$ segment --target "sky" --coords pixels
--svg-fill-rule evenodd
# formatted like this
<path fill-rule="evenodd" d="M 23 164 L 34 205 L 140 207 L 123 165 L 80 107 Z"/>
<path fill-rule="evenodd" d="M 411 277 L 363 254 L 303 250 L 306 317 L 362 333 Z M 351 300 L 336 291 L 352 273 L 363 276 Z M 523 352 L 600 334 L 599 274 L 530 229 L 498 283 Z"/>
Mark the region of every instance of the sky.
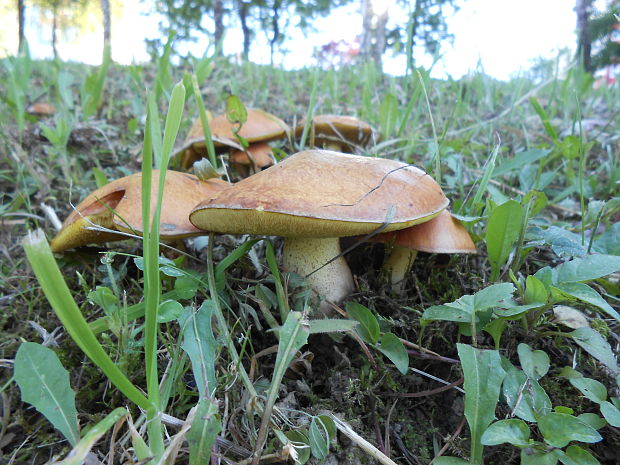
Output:
<path fill-rule="evenodd" d="M 433 76 L 440 78 L 448 76 L 459 78 L 471 70 L 482 68 L 486 73 L 499 79 L 506 79 L 529 67 L 537 57 L 556 58 L 558 50 L 567 48 L 574 50 L 576 40 L 574 2 L 570 0 L 467 0 L 459 2 L 460 10 L 447 19 L 449 30 L 454 36 L 453 45 L 444 45 L 442 58 L 433 69 Z M 359 1 L 336 10 L 328 17 L 318 19 L 315 24 L 317 31 L 305 37 L 298 31 L 291 31 L 291 42 L 286 45 L 296 51 L 276 59 L 286 68 L 298 68 L 315 63 L 312 57 L 314 48 L 334 40 L 353 41 L 362 29 Z M 123 16 L 113 19 L 113 59 L 121 63 L 142 62 L 148 59 L 144 39 L 159 37 L 158 18 L 144 15 L 145 4 L 137 0 L 124 2 Z M 61 58 L 95 64 L 101 62 L 102 32 L 95 30 L 70 43 L 62 43 L 59 47 Z M 27 25 L 32 54 L 39 58 L 51 56 L 50 31 L 34 22 L 36 18 L 31 18 Z M 265 36 L 259 36 L 249 58 L 256 63 L 268 63 L 269 55 Z M 403 74 L 405 70 L 405 56 L 392 57 L 388 51 L 384 56 L 384 69 L 391 74 Z M 224 53 L 233 54 L 240 52 L 242 41 L 241 30 L 227 32 Z M 415 64 L 429 67 L 433 59 L 418 53 Z M 198 53 L 206 47 L 205 42 L 194 45 L 194 52 Z"/>

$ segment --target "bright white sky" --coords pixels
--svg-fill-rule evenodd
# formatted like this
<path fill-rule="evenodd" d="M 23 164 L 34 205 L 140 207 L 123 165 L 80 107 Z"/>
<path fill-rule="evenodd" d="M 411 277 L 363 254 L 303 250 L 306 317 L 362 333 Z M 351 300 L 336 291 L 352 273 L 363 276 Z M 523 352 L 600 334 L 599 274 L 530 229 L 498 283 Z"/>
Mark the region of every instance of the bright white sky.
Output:
<path fill-rule="evenodd" d="M 455 37 L 453 46 L 444 45 L 445 53 L 432 74 L 437 77 L 451 76 L 457 79 L 480 64 L 486 73 L 502 80 L 530 66 L 536 57 L 555 58 L 559 49 L 566 48 L 574 49 L 576 17 L 573 0 L 468 0 L 460 2 L 461 8 L 454 16 L 448 18 L 449 29 Z M 290 48 L 295 45 L 296 51 L 278 59 L 286 68 L 297 68 L 315 63 L 312 58 L 313 48 L 335 40 L 351 41 L 361 32 L 361 16 L 359 12 L 359 2 L 336 10 L 329 17 L 318 19 L 315 24 L 318 31 L 304 38 L 298 30 L 291 38 Z M 139 62 L 148 59 L 143 38 L 153 38 L 159 36 L 158 24 L 159 18 L 142 16 L 145 8 L 142 2 L 136 0 L 125 2 L 122 18 L 113 21 L 113 60 L 123 63 Z M 63 43 L 59 46 L 61 58 L 99 64 L 101 57 L 101 31 L 96 31 L 87 37 L 83 37 L 71 44 Z M 48 56 L 52 53 L 49 42 L 50 32 L 39 26 L 28 24 L 32 54 L 38 57 Z M 224 52 L 230 54 L 241 50 L 242 37 L 240 30 L 227 33 Z M 386 72 L 401 74 L 405 71 L 405 57 L 390 58 L 388 51 L 384 59 Z M 255 62 L 266 63 L 269 59 L 269 49 L 257 43 L 252 49 L 250 59 Z M 420 56 L 416 64 L 430 66 L 430 58 Z M 204 43 L 196 47 L 195 52 L 204 49 Z M 265 36 L 257 38 L 266 45 Z M 32 35 L 37 28 L 37 41 Z"/>

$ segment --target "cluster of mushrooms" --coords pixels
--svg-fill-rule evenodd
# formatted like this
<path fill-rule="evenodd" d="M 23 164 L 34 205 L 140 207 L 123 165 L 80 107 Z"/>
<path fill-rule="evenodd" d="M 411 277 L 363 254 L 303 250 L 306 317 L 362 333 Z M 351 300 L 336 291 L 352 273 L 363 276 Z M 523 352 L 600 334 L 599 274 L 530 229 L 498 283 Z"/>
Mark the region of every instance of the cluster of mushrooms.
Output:
<path fill-rule="evenodd" d="M 280 236 L 284 238 L 282 265 L 284 270 L 304 276 L 323 301 L 321 311 L 327 311 L 329 302 L 338 302 L 354 291 L 353 276 L 341 252 L 339 237 L 360 236 L 389 244 L 392 251 L 384 266 L 396 292 L 401 292 L 404 279 L 418 251 L 437 253 L 475 253 L 476 249 L 467 231 L 446 209 L 449 203 L 438 183 L 422 170 L 395 160 L 344 153 L 356 151 L 377 136 L 371 127 L 355 118 L 326 115 L 314 117 L 309 126 L 309 145 L 323 148 L 306 150 L 287 157 L 276 164 L 269 142 L 300 135 L 306 123 L 302 120 L 293 132 L 281 119 L 260 110 L 249 109 L 247 122 L 237 129 L 222 114 L 209 122 L 216 152 L 228 153 L 229 167 L 243 179 L 233 183 L 214 178 L 203 180 L 191 174 L 169 170 L 166 174 L 160 228 L 162 241 L 170 241 L 208 233 Z M 52 251 L 59 252 L 88 244 L 119 240 L 142 233 L 141 200 L 141 172 L 111 182 L 89 195 L 73 210 L 52 242 Z M 197 119 L 178 155 L 180 167 L 187 169 L 207 153 L 201 125 Z M 244 149 L 235 134 L 248 141 L 249 146 Z M 155 170 L 153 183 L 157 184 L 159 172 Z"/>

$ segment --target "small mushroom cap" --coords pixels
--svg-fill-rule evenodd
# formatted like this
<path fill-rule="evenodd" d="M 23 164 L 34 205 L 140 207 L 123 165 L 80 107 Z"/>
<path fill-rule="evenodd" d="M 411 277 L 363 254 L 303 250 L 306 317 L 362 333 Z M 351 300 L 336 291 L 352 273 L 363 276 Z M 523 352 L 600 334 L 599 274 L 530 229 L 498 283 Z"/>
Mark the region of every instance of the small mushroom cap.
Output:
<path fill-rule="evenodd" d="M 257 167 L 262 168 L 273 165 L 274 163 L 272 148 L 267 143 L 259 142 L 260 143 L 251 144 L 247 149 L 251 154 Z M 231 164 L 244 165 L 249 165 L 251 164 L 250 160 L 245 151 L 236 150 L 230 153 L 230 160 Z"/>
<path fill-rule="evenodd" d="M 458 253 L 477 253 L 476 247 L 467 231 L 460 221 L 452 216 L 449 211 L 443 210 L 438 216 L 427 222 L 394 232 L 383 233 L 376 236 L 373 240 L 381 242 L 389 242 L 393 241 L 395 245 L 420 251 L 430 253 L 445 253 L 449 254 Z"/>
<path fill-rule="evenodd" d="M 373 134 L 376 133 L 369 124 L 351 116 L 323 115 L 317 115 L 313 117 L 310 129 L 310 137 L 314 139 L 314 144 L 319 145 L 329 143 L 338 143 L 344 146 L 348 150 L 353 150 L 355 146 L 364 146 L 368 144 Z M 307 121 L 303 118 L 295 129 L 295 134 L 296 138 L 300 138 Z"/>
<path fill-rule="evenodd" d="M 27 113 L 34 116 L 53 116 L 56 112 L 56 108 L 52 105 L 48 103 L 44 102 L 37 102 L 28 106 L 26 110 Z"/>
<path fill-rule="evenodd" d="M 242 137 L 246 139 L 249 143 L 262 142 L 283 138 L 290 132 L 290 128 L 286 123 L 276 116 L 259 109 L 247 109 L 247 121 L 242 125 L 238 133 Z M 216 117 L 211 121 L 210 126 L 212 135 L 216 138 L 235 142 L 236 140 L 233 130 L 238 125 L 234 125 L 229 122 L 225 114 Z"/>
<path fill-rule="evenodd" d="M 126 239 L 124 235 L 85 229 L 93 224 L 117 231 L 142 234 L 143 230 L 142 219 L 142 173 L 137 173 L 114 181 L 88 195 L 66 219 L 61 230 L 51 242 L 52 250 L 57 252 L 91 243 L 98 243 Z M 160 221 L 160 234 L 163 239 L 177 239 L 204 233 L 189 222 L 188 215 L 191 210 L 199 201 L 212 194 L 229 186 L 227 182 L 217 179 L 200 181 L 196 176 L 169 170 L 166 174 Z M 157 200 L 157 187 L 159 180 L 159 170 L 153 170 L 151 201 L 151 219 L 154 214 L 154 206 Z"/>
<path fill-rule="evenodd" d="M 446 207 L 449 203 L 438 184 L 422 170 L 394 160 L 357 156 L 322 150 L 310 150 L 300 152 L 269 168 L 239 182 L 227 189 L 206 199 L 191 212 L 190 221 L 196 226 L 220 233 L 280 235 L 286 237 L 338 237 L 368 233 L 388 222 L 387 231 L 401 229 L 430 219 Z"/>
<path fill-rule="evenodd" d="M 251 144 L 285 138 L 291 130 L 285 122 L 273 115 L 258 109 L 247 109 L 247 120 L 241 127 L 238 134 Z M 194 162 L 207 155 L 206 147 L 202 125 L 200 119 L 196 119 L 182 147 L 177 153 L 182 153 L 181 166 L 185 169 L 189 169 Z M 237 126 L 230 123 L 225 114 L 209 120 L 210 130 L 216 151 L 221 153 L 231 148 L 243 151 L 234 134 L 233 128 Z"/>

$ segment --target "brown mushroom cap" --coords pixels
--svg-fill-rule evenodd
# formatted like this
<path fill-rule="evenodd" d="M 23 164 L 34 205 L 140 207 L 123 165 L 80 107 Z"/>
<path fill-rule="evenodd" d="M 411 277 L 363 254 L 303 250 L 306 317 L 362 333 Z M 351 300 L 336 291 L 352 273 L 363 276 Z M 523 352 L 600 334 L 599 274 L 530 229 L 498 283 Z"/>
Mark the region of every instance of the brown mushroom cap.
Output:
<path fill-rule="evenodd" d="M 88 195 L 65 220 L 62 228 L 51 243 L 52 251 L 57 252 L 91 243 L 98 243 L 126 239 L 124 235 L 89 229 L 84 229 L 94 224 L 113 230 L 139 234 L 143 233 L 142 216 L 142 173 L 137 173 L 114 181 Z M 172 240 L 204 233 L 189 222 L 189 212 L 199 201 L 212 194 L 229 186 L 227 182 L 217 179 L 201 181 L 194 175 L 167 170 L 160 219 L 160 234 L 162 238 Z M 157 200 L 157 187 L 159 180 L 159 170 L 154 170 L 152 184 L 151 203 L 153 207 Z M 151 208 L 151 219 L 155 208 Z"/>
<path fill-rule="evenodd" d="M 285 122 L 273 115 L 258 109 L 247 109 L 247 121 L 241 126 L 238 134 L 252 144 L 286 138 L 291 129 Z M 188 169 L 193 163 L 207 154 L 202 125 L 200 119 L 197 119 L 190 130 L 182 148 L 179 152 L 183 152 L 181 164 L 183 168 Z M 225 114 L 211 119 L 209 124 L 212 137 L 216 151 L 221 152 L 231 149 L 242 150 L 232 129 L 238 126 L 230 123 Z"/>
<path fill-rule="evenodd" d="M 465 253 L 476 253 L 477 250 L 468 232 L 459 220 L 453 217 L 448 210 L 444 210 L 437 216 L 430 221 L 412 226 L 412 227 L 394 232 L 382 233 L 374 237 L 372 240 L 382 242 L 392 242 L 396 245 L 402 247 L 430 253 L 444 253 L 448 254 Z"/>
<path fill-rule="evenodd" d="M 46 116 L 53 116 L 56 112 L 56 108 L 52 105 L 48 103 L 44 102 L 37 102 L 32 104 L 27 107 L 26 112 L 27 113 L 34 116 L 39 116 L 43 117 Z"/>
<path fill-rule="evenodd" d="M 366 146 L 370 141 L 373 133 L 376 133 L 369 124 L 351 116 L 323 115 L 317 115 L 313 117 L 310 128 L 310 139 L 313 144 L 317 146 L 334 144 L 335 146 L 339 146 L 341 150 L 352 151 L 358 146 Z M 306 123 L 303 118 L 295 128 L 295 137 L 300 138 Z"/>
<path fill-rule="evenodd" d="M 266 143 L 261 142 L 250 145 L 247 150 L 252 156 L 257 168 L 261 169 L 270 166 L 274 164 L 273 153 L 273 149 Z M 232 165 L 250 165 L 252 164 L 246 152 L 247 151 L 236 150 L 230 153 L 230 161 Z"/>
<path fill-rule="evenodd" d="M 199 227 L 208 226 L 214 232 L 277 235 L 288 237 L 338 237 L 370 233 L 388 221 L 387 231 L 401 229 L 429 220 L 448 205 L 448 201 L 438 184 L 422 170 L 394 160 L 357 156 L 322 150 L 307 150 L 296 154 L 273 166 L 242 181 L 202 202 L 190 214 L 190 221 Z"/>

